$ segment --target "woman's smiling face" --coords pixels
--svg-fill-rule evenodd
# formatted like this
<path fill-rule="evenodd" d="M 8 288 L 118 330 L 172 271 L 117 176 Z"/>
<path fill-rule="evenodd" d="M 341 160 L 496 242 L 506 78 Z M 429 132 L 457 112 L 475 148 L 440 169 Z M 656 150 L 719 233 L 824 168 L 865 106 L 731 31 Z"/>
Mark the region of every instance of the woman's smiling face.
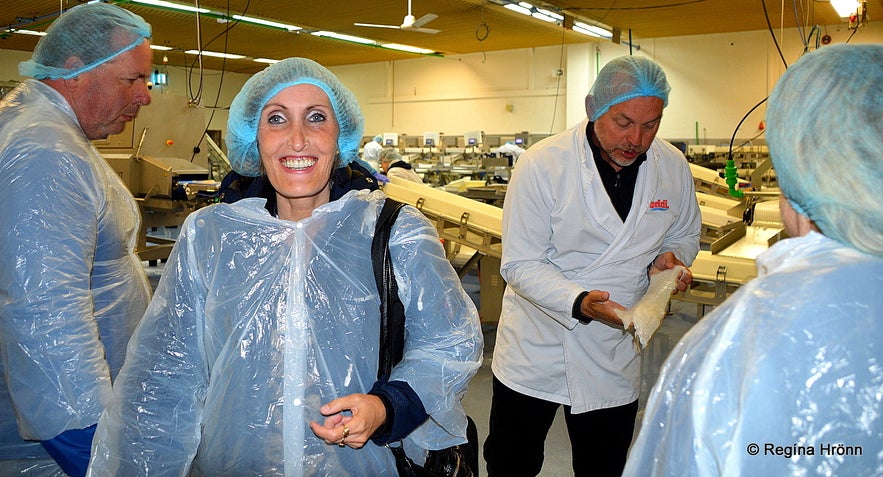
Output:
<path fill-rule="evenodd" d="M 263 167 L 277 194 L 279 218 L 291 220 L 298 220 L 308 217 L 315 208 L 330 201 L 330 177 L 336 165 L 335 159 L 338 151 L 339 125 L 329 98 L 321 88 L 311 84 L 300 84 L 285 88 L 267 102 L 261 113 L 257 136 Z"/>

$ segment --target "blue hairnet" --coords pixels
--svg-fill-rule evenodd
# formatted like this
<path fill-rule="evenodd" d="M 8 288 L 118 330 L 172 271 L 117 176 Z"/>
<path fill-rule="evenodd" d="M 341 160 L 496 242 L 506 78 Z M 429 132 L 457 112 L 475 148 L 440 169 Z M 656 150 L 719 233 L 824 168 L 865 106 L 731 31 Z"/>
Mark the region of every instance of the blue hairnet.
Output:
<path fill-rule="evenodd" d="M 643 57 L 635 56 L 624 56 L 611 60 L 601 70 L 585 100 L 585 104 L 587 115 L 591 121 L 595 121 L 612 106 L 637 97 L 657 97 L 663 100 L 663 107 L 667 106 L 670 88 L 665 74 L 659 65 L 652 61 Z"/>
<path fill-rule="evenodd" d="M 827 46 L 806 55 L 792 65 L 779 80 L 771 94 L 767 114 L 767 141 L 780 188 L 797 212 L 811 219 L 825 235 L 870 254 L 883 257 L 883 215 L 881 157 L 883 144 L 883 44 Z"/>
<path fill-rule="evenodd" d="M 380 162 L 386 162 L 384 161 L 395 162 L 404 160 L 400 153 L 396 149 L 392 147 L 389 147 L 382 149 L 379 158 Z"/>
<path fill-rule="evenodd" d="M 95 68 L 132 49 L 151 37 L 151 26 L 139 16 L 118 6 L 102 3 L 91 3 L 74 7 L 64 13 L 47 29 L 46 34 L 38 42 L 32 58 L 19 64 L 19 74 L 39 79 L 70 79 Z M 70 65 L 65 64 L 72 56 L 80 59 L 81 63 Z"/>
<path fill-rule="evenodd" d="M 373 141 L 380 143 L 381 143 L 383 138 L 382 137 L 381 135 L 376 135 L 375 137 L 374 135 Z"/>
<path fill-rule="evenodd" d="M 268 67 L 250 78 L 233 100 L 230 109 L 227 127 L 228 131 L 227 144 L 231 166 L 237 172 L 245 176 L 259 176 L 261 172 L 261 158 L 257 142 L 257 130 L 261 112 L 266 103 L 284 89 L 299 84 L 311 84 L 323 90 L 329 97 L 339 128 L 338 148 L 342 160 L 340 166 L 345 166 L 358 158 L 358 151 L 363 131 L 364 121 L 356 98 L 340 81 L 332 72 L 314 61 L 303 58 L 289 58 Z"/>

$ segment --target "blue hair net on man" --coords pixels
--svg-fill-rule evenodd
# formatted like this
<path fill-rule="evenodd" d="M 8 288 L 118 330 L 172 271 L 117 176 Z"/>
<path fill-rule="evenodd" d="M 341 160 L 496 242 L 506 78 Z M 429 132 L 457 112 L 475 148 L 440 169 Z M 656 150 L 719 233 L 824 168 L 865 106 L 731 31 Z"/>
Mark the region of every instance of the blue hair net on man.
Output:
<path fill-rule="evenodd" d="M 323 90 L 329 98 L 339 127 L 338 146 L 342 167 L 359 158 L 358 153 L 364 127 L 364 121 L 356 98 L 340 81 L 337 77 L 326 68 L 312 60 L 301 58 L 290 58 L 274 64 L 250 78 L 231 104 L 228 121 L 228 132 L 227 145 L 232 168 L 241 175 L 255 177 L 261 175 L 261 159 L 257 141 L 257 132 L 261 111 L 268 101 L 284 89 L 298 84 L 311 84 Z"/>
<path fill-rule="evenodd" d="M 151 26 L 139 16 L 129 11 L 111 4 L 99 3 L 91 3 L 74 7 L 61 15 L 47 30 L 47 35 L 41 38 L 36 46 L 32 59 L 19 63 L 19 74 L 39 79 L 70 79 L 95 68 L 132 49 L 151 37 Z"/>
<path fill-rule="evenodd" d="M 772 160 L 783 193 L 796 211 L 812 220 L 825 235 L 870 254 L 883 258 L 883 208 L 880 197 L 883 186 L 880 157 L 883 145 L 883 44 L 828 46 L 804 56 L 787 70 L 772 92 L 766 117 L 768 126 L 766 135 Z"/>
<path fill-rule="evenodd" d="M 585 100 L 585 105 L 588 118 L 592 121 L 596 121 L 599 117 L 608 111 L 611 106 L 639 97 L 657 97 L 663 100 L 663 107 L 667 106 L 670 89 L 665 73 L 658 64 L 646 58 L 637 56 L 624 56 L 611 60 L 601 70 Z"/>

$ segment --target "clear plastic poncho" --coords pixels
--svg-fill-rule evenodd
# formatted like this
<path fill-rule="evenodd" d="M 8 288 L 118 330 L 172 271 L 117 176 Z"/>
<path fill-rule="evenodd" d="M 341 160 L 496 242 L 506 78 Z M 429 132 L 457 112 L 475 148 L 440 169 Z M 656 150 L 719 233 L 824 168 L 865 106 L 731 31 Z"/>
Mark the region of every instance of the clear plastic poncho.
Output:
<path fill-rule="evenodd" d="M 50 458 L 37 441 L 50 439 L 67 430 L 84 428 L 95 424 L 111 394 L 111 379 L 121 368 L 128 340 L 147 306 L 150 290 L 140 260 L 133 252 L 140 224 L 140 213 L 131 193 L 83 134 L 70 107 L 57 92 L 39 81 L 28 80 L 7 96 L 0 105 L 0 223 L 4 235 L 0 243 L 0 331 L 3 378 L 0 382 L 0 460 Z M 10 467 L 0 467 L 0 475 L 10 475 Z"/>
<path fill-rule="evenodd" d="M 671 352 L 650 395 L 639 434 L 631 450 L 623 476 L 647 477 L 652 476 L 883 476 L 883 280 L 883 259 L 868 255 L 812 231 L 809 235 L 780 241 L 757 258 L 758 275 L 695 325 Z"/>
<path fill-rule="evenodd" d="M 390 450 L 370 442 L 359 450 L 328 444 L 314 435 L 308 422 L 323 422 L 319 407 L 337 397 L 369 391 L 378 376 L 379 303 L 369 251 L 375 223 L 385 197 L 382 192 L 352 191 L 340 199 L 318 207 L 311 217 L 297 223 L 274 218 L 264 209 L 264 199 L 255 198 L 203 208 L 188 216 L 149 308 L 132 341 L 124 368 L 115 384 L 115 398 L 99 425 L 94 444 L 91 476 L 182 475 L 201 475 L 372 476 L 397 475 Z M 465 442 L 466 417 L 460 402 L 469 380 L 481 365 L 482 337 L 476 309 L 446 257 L 432 224 L 414 208 L 404 207 L 396 222 L 389 242 L 400 293 L 407 314 L 404 360 L 395 367 L 390 380 L 406 381 L 419 396 L 430 418 L 404 440 L 408 454 L 420 461 L 420 449 L 441 448 Z"/>

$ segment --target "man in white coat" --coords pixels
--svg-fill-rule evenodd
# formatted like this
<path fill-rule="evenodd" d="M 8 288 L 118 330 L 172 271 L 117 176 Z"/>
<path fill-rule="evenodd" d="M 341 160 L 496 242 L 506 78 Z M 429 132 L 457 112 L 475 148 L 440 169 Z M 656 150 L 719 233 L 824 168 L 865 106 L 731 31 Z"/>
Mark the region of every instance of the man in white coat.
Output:
<path fill-rule="evenodd" d="M 563 405 L 573 456 L 574 475 L 620 476 L 633 432 L 640 386 L 640 352 L 631 333 L 624 329 L 614 311 L 631 307 L 646 293 L 651 275 L 679 265 L 689 266 L 698 253 L 701 222 L 690 169 L 683 155 L 672 145 L 656 137 L 670 88 L 664 73 L 657 64 L 645 58 L 630 56 L 614 59 L 603 68 L 586 99 L 587 118 L 578 125 L 536 144 L 521 156 L 508 189 L 503 214 L 503 251 L 500 274 L 507 281 L 492 362 L 494 378 L 489 437 L 483 446 L 489 476 L 536 476 L 542 468 L 544 440 L 559 407 Z M 679 275 L 677 289 L 683 292 L 693 279 L 688 269 Z"/>

